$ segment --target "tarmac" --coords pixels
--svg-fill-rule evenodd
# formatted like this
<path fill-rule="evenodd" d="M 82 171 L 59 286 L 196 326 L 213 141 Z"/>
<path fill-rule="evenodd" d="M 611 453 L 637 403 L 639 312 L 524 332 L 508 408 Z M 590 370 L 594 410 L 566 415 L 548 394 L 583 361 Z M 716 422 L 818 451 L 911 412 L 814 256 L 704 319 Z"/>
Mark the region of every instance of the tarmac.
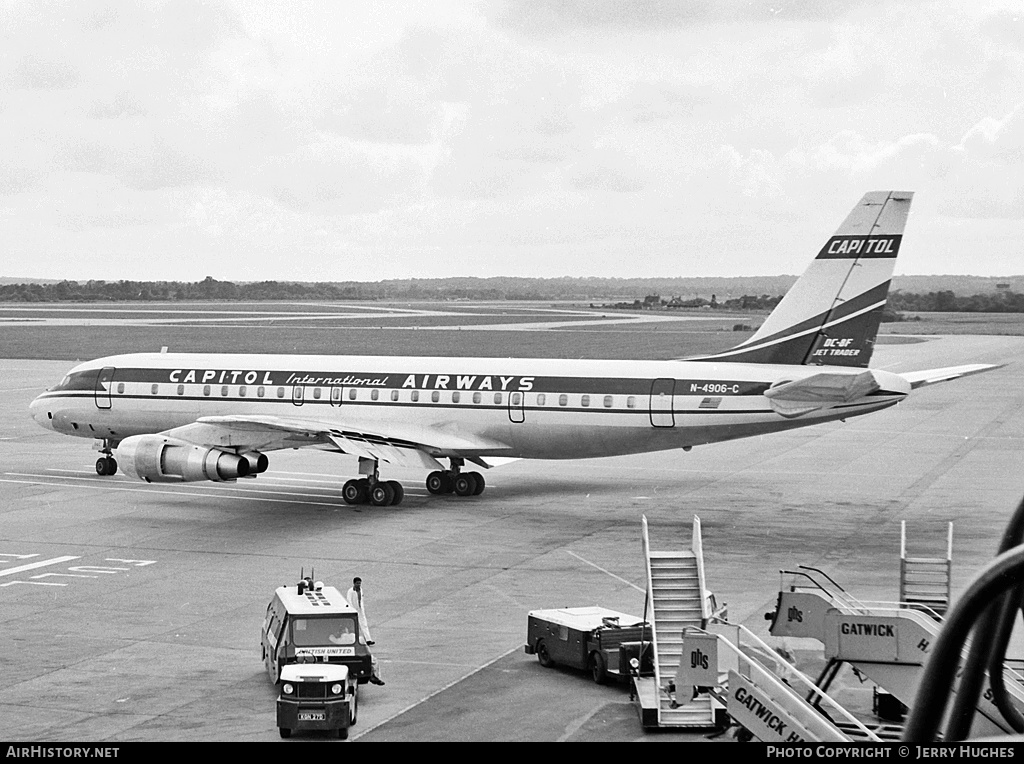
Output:
<path fill-rule="evenodd" d="M 25 742 L 232 741 L 300 742 L 324 739 L 307 735 L 280 741 L 275 723 L 275 690 L 263 670 L 258 632 L 275 586 L 294 583 L 302 570 L 344 590 L 359 575 L 386 687 L 363 686 L 352 741 L 654 741 L 706 739 L 711 733 L 644 732 L 624 686 L 600 686 L 578 671 L 543 668 L 523 651 L 528 610 L 596 604 L 640 616 L 644 605 L 640 517 L 647 516 L 656 549 L 688 548 L 694 515 L 701 518 L 708 584 L 734 621 L 766 636 L 765 612 L 773 610 L 783 570 L 802 564 L 823 569 L 860 599 L 895 600 L 898 591 L 900 522 L 906 520 L 911 547 L 942 554 L 948 522 L 953 522 L 953 585 L 956 593 L 993 557 L 1004 527 L 1024 490 L 1024 337 L 957 336 L 878 346 L 872 366 L 898 371 L 983 362 L 1007 365 L 994 371 L 918 390 L 896 408 L 848 421 L 682 451 L 590 461 L 513 463 L 487 472 L 487 491 L 480 497 L 429 496 L 418 471 L 383 470 L 406 485 L 405 503 L 392 508 L 350 507 L 340 497 L 341 485 L 357 471 L 355 458 L 300 450 L 272 454 L 269 473 L 233 484 L 147 485 L 124 476 L 98 477 L 89 443 L 44 431 L 28 418 L 28 402 L 74 365 L 65 362 L 0 360 L 0 650 L 5 657 L 0 696 L 0 739 Z M 863 705 L 869 689 L 850 689 L 851 702 Z"/>

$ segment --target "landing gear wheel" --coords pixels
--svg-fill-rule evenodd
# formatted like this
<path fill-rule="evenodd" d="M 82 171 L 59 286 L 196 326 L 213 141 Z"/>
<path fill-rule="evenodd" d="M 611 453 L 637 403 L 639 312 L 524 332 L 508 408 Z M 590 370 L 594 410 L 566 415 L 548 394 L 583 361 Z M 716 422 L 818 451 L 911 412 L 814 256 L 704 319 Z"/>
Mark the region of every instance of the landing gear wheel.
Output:
<path fill-rule="evenodd" d="M 291 729 L 282 727 L 283 728 L 279 728 L 279 733 L 281 738 L 288 739 L 291 735 Z"/>
<path fill-rule="evenodd" d="M 369 492 L 368 487 L 363 480 L 354 479 L 345 482 L 342 493 L 344 501 L 348 504 L 353 505 L 366 503 L 369 497 Z"/>
<path fill-rule="evenodd" d="M 543 638 L 537 642 L 535 651 L 538 657 L 538 661 L 543 667 L 548 668 L 553 666 L 554 662 L 549 653 Z"/>
<path fill-rule="evenodd" d="M 456 495 L 463 497 L 474 495 L 477 487 L 477 482 L 474 476 L 476 473 L 462 473 L 455 478 L 453 487 Z"/>
<path fill-rule="evenodd" d="M 451 493 L 453 488 L 452 482 L 449 475 L 440 471 L 436 471 L 429 474 L 426 480 L 426 487 L 429 493 L 436 495 Z"/>
<path fill-rule="evenodd" d="M 401 504 L 404 497 L 404 488 L 400 482 L 396 481 L 388 481 L 388 485 L 390 485 L 394 493 L 394 497 L 391 503 L 392 506 L 396 506 Z"/>
<path fill-rule="evenodd" d="M 592 676 L 596 684 L 604 684 L 607 680 L 607 669 L 604 657 L 598 652 L 593 652 L 590 657 L 590 667 Z"/>
<path fill-rule="evenodd" d="M 391 505 L 395 498 L 395 491 L 389 482 L 378 482 L 371 488 L 369 496 L 371 505 L 380 507 Z"/>
<path fill-rule="evenodd" d="M 477 484 L 473 495 L 478 495 L 482 494 L 485 488 L 485 480 L 482 474 L 475 472 L 469 473 L 474 476 Z"/>
<path fill-rule="evenodd" d="M 98 475 L 105 476 L 117 474 L 117 461 L 112 457 L 108 456 L 99 458 L 96 463 L 96 471 Z"/>

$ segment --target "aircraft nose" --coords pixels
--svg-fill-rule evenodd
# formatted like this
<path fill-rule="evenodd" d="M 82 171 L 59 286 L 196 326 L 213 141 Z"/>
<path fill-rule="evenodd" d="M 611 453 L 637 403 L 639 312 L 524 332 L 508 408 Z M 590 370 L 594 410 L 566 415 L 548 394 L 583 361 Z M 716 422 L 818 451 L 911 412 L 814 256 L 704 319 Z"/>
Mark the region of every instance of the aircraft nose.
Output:
<path fill-rule="evenodd" d="M 46 403 L 41 396 L 34 399 L 29 406 L 29 412 L 32 419 L 42 426 L 48 429 L 52 429 L 50 413 L 47 409 Z"/>

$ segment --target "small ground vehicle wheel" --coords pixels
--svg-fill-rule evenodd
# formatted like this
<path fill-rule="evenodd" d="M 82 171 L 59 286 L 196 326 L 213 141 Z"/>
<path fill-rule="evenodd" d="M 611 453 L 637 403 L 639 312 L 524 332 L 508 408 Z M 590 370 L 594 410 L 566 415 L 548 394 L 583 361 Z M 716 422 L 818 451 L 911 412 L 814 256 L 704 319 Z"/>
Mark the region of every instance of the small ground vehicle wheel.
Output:
<path fill-rule="evenodd" d="M 554 662 L 549 653 L 543 638 L 537 642 L 535 653 L 537 654 L 539 663 L 543 666 L 549 668 L 553 666 Z"/>
<path fill-rule="evenodd" d="M 283 728 L 279 728 L 279 733 L 281 738 L 289 738 L 291 735 L 291 729 L 282 727 Z"/>
<path fill-rule="evenodd" d="M 592 676 L 595 682 L 599 684 L 604 684 L 607 680 L 607 669 L 604 657 L 598 652 L 592 652 L 590 659 L 590 665 Z"/>
<path fill-rule="evenodd" d="M 346 740 L 349 734 L 347 727 L 343 727 L 338 729 L 338 735 L 339 739 Z"/>

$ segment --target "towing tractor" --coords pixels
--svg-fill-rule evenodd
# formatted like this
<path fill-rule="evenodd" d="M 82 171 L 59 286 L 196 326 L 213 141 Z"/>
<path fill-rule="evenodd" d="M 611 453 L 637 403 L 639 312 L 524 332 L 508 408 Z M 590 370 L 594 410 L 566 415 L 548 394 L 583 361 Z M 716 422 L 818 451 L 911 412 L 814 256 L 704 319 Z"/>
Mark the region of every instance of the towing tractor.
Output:
<path fill-rule="evenodd" d="M 605 683 L 615 679 L 625 680 L 634 675 L 653 675 L 653 669 L 650 625 L 633 616 L 596 606 L 529 611 L 528 616 L 528 631 L 525 652 L 531 655 L 535 654 L 542 666 L 551 667 L 557 664 L 589 671 L 595 682 Z"/>

